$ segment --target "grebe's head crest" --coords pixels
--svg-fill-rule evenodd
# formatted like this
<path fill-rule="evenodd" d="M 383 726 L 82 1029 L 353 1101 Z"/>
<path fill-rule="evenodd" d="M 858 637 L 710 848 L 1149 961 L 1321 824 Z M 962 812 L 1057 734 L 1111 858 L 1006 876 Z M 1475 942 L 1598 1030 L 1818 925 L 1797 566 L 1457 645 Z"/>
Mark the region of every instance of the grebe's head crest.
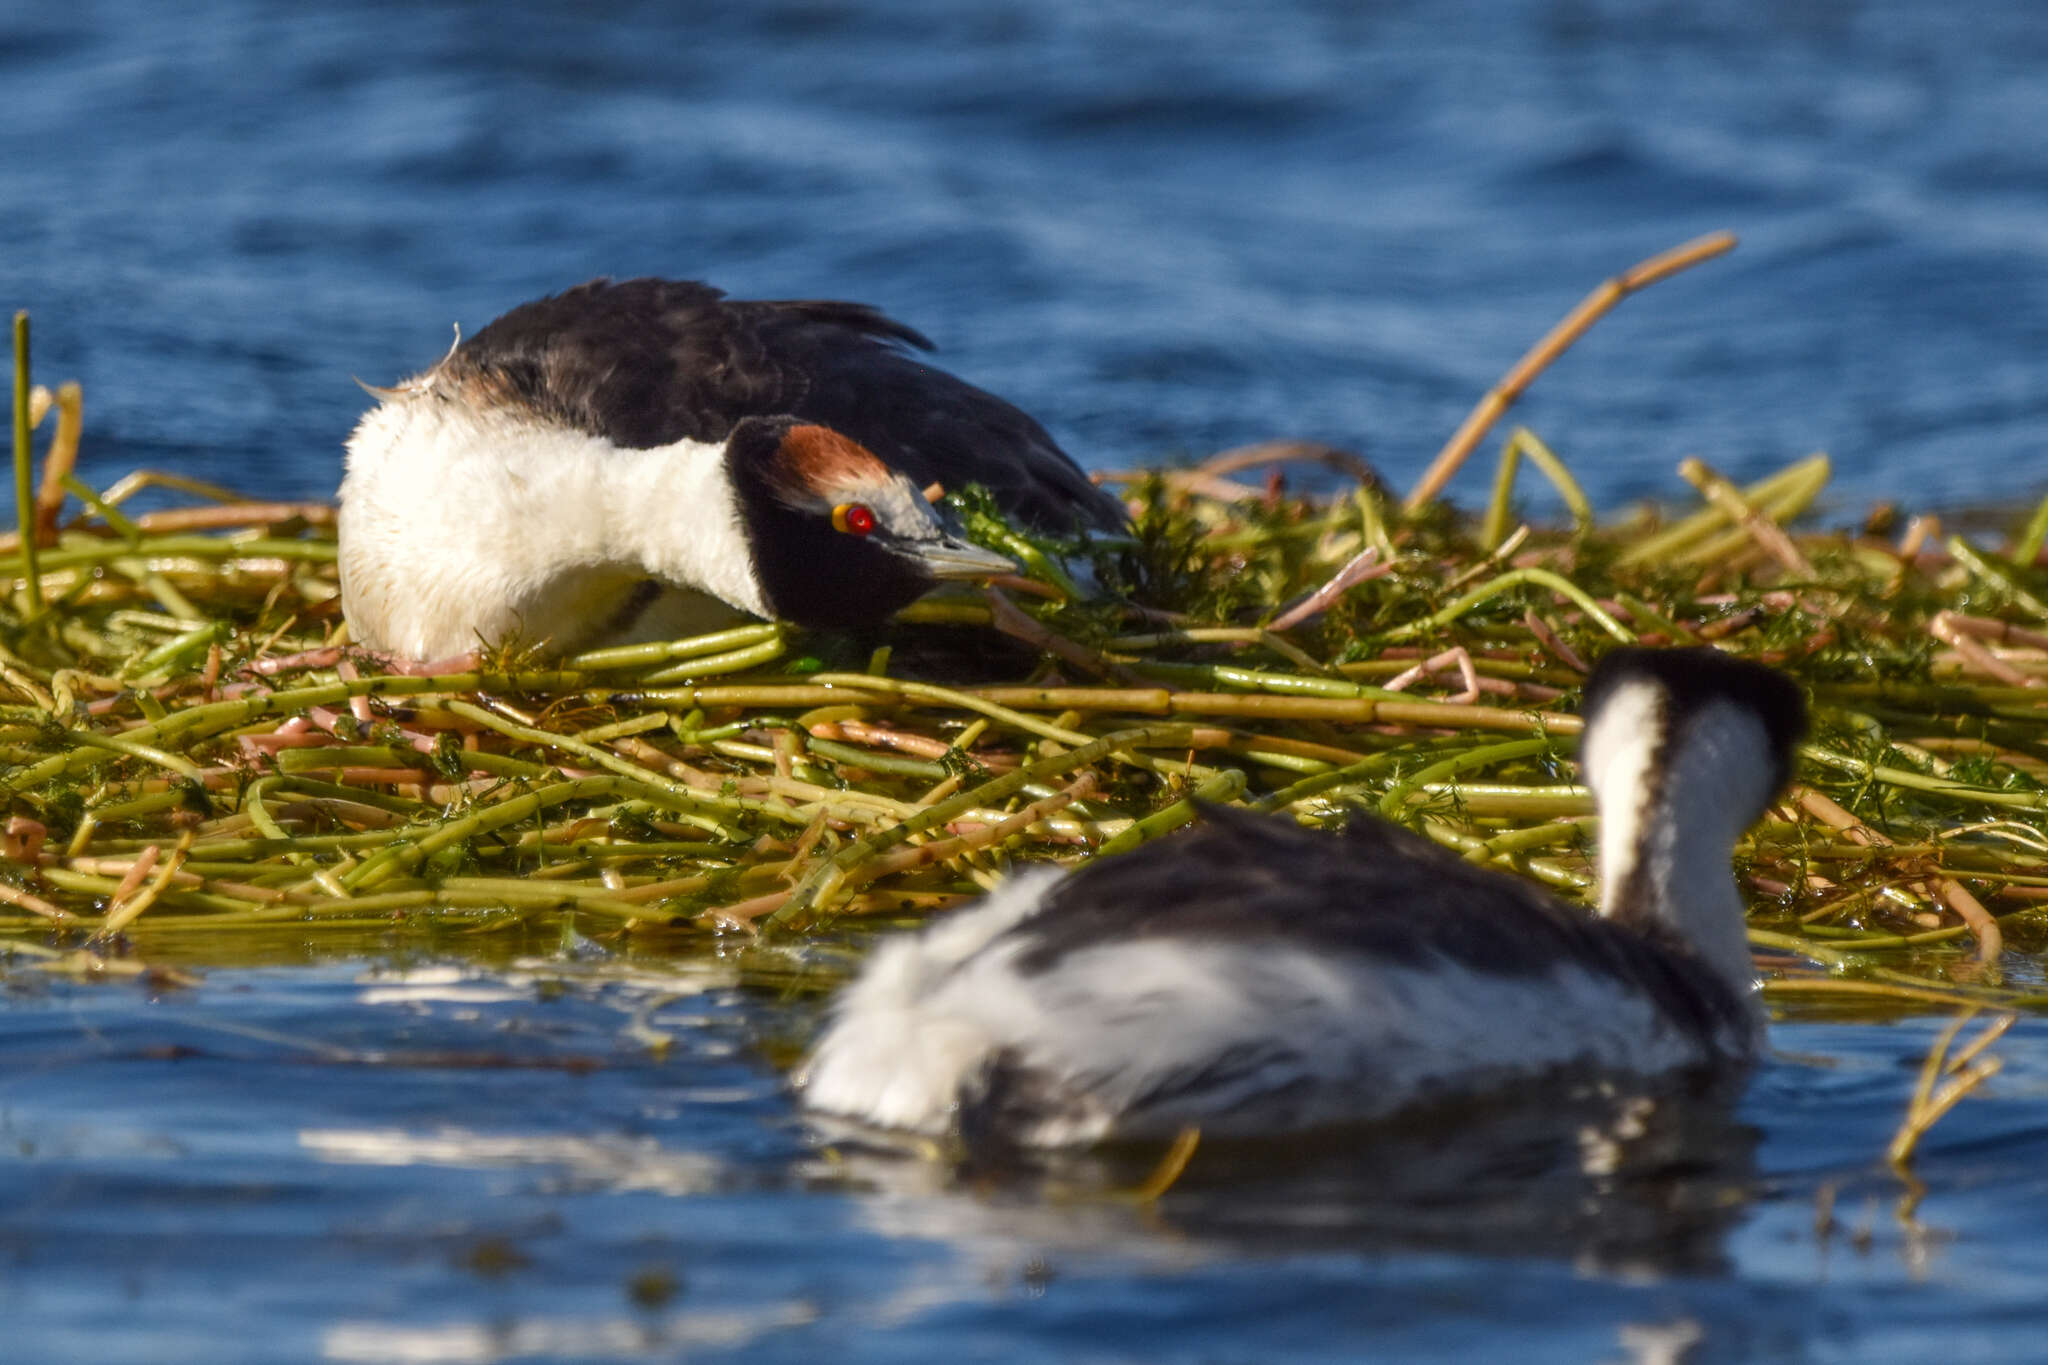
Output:
<path fill-rule="evenodd" d="M 761 420 L 768 429 L 759 435 L 737 428 L 729 441 L 730 459 L 758 459 L 761 484 L 779 505 L 798 515 L 820 519 L 838 534 L 860 537 L 878 536 L 883 545 L 918 546 L 944 534 L 944 527 L 914 484 L 856 441 L 825 426 L 777 419 L 751 419 L 739 427 Z M 1010 571 L 1005 560 L 1003 568 L 982 567 L 980 574 Z"/>

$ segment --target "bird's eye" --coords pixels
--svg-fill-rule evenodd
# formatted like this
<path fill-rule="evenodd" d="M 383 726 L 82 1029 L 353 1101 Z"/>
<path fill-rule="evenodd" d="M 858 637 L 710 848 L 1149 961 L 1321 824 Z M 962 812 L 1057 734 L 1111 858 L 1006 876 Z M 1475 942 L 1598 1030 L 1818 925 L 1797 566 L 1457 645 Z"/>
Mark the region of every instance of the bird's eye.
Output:
<path fill-rule="evenodd" d="M 875 519 L 871 509 L 863 503 L 842 503 L 833 508 L 832 521 L 836 531 L 864 537 L 874 529 Z"/>

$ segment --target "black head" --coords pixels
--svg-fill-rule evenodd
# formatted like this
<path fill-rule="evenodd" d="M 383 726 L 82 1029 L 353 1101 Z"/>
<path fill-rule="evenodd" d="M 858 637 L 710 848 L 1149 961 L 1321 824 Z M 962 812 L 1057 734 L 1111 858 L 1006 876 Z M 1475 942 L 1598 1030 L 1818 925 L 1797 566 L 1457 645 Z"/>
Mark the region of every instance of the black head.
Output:
<path fill-rule="evenodd" d="M 1012 562 L 949 534 L 915 484 L 862 446 L 834 430 L 787 416 L 742 419 L 728 437 L 726 458 L 745 538 L 768 606 L 776 617 L 814 628 L 847 629 L 876 624 L 945 579 L 974 579 L 1014 571 Z"/>
<path fill-rule="evenodd" d="M 1807 712 L 1802 692 L 1791 679 L 1778 670 L 1704 647 L 1660 649 L 1630 646 L 1612 649 L 1597 662 L 1584 689 L 1582 711 L 1589 733 L 1612 698 L 1628 683 L 1641 681 L 1654 685 L 1664 695 L 1667 724 L 1673 732 L 1684 729 L 1686 718 L 1715 703 L 1733 704 L 1754 715 L 1768 738 L 1775 775 L 1772 790 L 1780 790 L 1790 778 L 1793 750 L 1807 730 Z"/>

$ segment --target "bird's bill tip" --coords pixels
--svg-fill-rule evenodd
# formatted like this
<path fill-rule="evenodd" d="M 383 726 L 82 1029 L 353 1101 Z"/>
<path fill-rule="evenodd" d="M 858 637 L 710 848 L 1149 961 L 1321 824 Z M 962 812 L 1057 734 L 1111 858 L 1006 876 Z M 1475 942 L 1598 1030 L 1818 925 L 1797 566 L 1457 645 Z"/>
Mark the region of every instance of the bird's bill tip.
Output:
<path fill-rule="evenodd" d="M 948 537 L 935 542 L 923 542 L 907 548 L 923 568 L 935 578 L 943 580 L 966 579 L 984 579 L 994 575 L 1016 573 L 1019 567 L 1008 558 L 959 539 Z"/>

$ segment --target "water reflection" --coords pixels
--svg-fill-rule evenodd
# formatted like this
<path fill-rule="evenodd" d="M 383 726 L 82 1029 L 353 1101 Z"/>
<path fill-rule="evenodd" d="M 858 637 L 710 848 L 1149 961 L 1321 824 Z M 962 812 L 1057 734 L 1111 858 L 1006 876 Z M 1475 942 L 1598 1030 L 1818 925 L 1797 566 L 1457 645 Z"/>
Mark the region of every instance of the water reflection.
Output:
<path fill-rule="evenodd" d="M 1728 1090 L 1653 1094 L 1587 1086 L 1440 1108 L 1395 1122 L 1283 1141 L 1204 1143 L 1165 1195 L 1153 1203 L 1132 1198 L 1161 1160 L 1157 1145 L 1062 1156 L 1035 1163 L 981 1157 L 934 1159 L 872 1132 L 820 1125 L 821 1157 L 812 1170 L 855 1191 L 866 1225 L 882 1235 L 948 1242 L 986 1271 L 1046 1254 L 1112 1255 L 1157 1264 L 1330 1252 L 1428 1251 L 1490 1257 L 1542 1257 L 1627 1276 L 1718 1273 L 1727 1269 L 1726 1237 L 1756 1195 L 1758 1130 L 1737 1120 Z"/>
<path fill-rule="evenodd" d="M 1617 1341 L 1630 1365 L 1681 1365 L 1706 1338 L 1706 1331 L 1699 1322 L 1689 1317 L 1682 1317 L 1669 1322 L 1657 1323 L 1624 1323 L 1617 1329 Z"/>
<path fill-rule="evenodd" d="M 819 1317 L 815 1307 L 801 1300 L 748 1311 L 688 1311 L 662 1317 L 525 1318 L 505 1323 L 466 1322 L 431 1326 L 411 1326 L 348 1321 L 330 1326 L 321 1336 L 321 1359 L 339 1362 L 362 1362 L 366 1365 L 482 1365 L 507 1359 L 566 1359 L 673 1358 L 690 1349 L 741 1349 L 774 1332 L 808 1325 Z"/>
<path fill-rule="evenodd" d="M 730 1185 L 724 1163 L 701 1153 L 668 1149 L 651 1139 L 635 1139 L 617 1135 L 585 1137 L 550 1134 L 487 1134 L 443 1127 L 427 1134 L 391 1129 L 304 1129 L 297 1134 L 300 1147 L 318 1160 L 335 1163 L 392 1166 L 438 1166 L 456 1168 L 550 1167 L 560 1172 L 559 1189 L 645 1192 L 675 1196 L 710 1192 Z"/>
<path fill-rule="evenodd" d="M 1157 1144 L 1028 1163 L 909 1155 L 872 1132 L 805 1130 L 773 1065 L 805 1031 L 810 1007 L 740 985 L 721 964 L 589 963 L 499 958 L 349 960 L 283 969 L 210 968 L 201 989 L 159 1002 L 129 987 L 67 983 L 0 995 L 0 1261 L 12 1359 L 77 1359 L 77 1323 L 89 1314 L 95 1361 L 384 1360 L 434 1365 L 542 1359 L 1166 1360 L 1479 1359 L 1511 1347 L 1524 1364 L 1695 1360 L 2029 1358 L 2047 1266 L 2037 1228 L 2048 1190 L 2043 1065 L 2011 1038 L 2009 1073 L 1942 1120 L 1917 1158 L 1928 1190 L 1919 1225 L 1895 1217 L 1903 1188 L 1880 1159 L 1941 1019 L 1849 1024 L 1788 1019 L 1736 1110 L 1715 1096 L 1551 1093 L 1298 1142 L 1200 1145 L 1176 1184 L 1150 1205 L 1127 1197 L 1159 1164 Z"/>

